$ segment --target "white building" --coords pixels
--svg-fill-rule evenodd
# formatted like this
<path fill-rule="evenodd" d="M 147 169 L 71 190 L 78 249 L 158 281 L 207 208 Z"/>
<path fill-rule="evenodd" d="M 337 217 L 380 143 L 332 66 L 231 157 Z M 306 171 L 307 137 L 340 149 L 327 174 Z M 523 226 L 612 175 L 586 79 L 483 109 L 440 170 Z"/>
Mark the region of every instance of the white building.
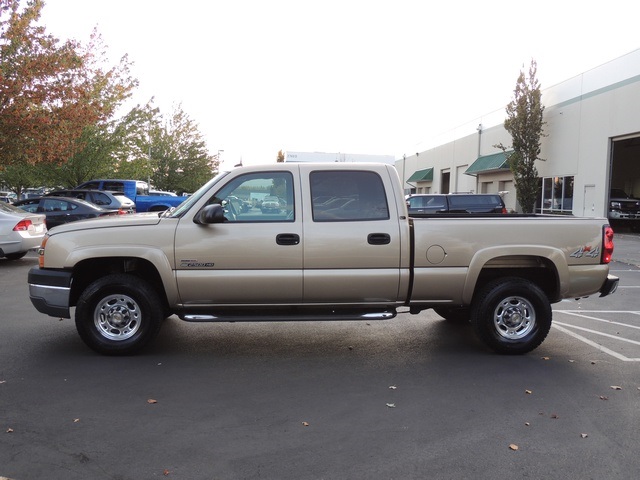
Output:
<path fill-rule="evenodd" d="M 542 102 L 545 107 L 541 157 L 546 160 L 535 162 L 542 182 L 542 194 L 536 211 L 547 213 L 568 213 L 578 216 L 606 216 L 610 188 L 621 188 L 636 198 L 640 197 L 640 49 L 542 91 Z M 505 155 L 493 145 L 501 143 L 507 146 L 511 145 L 511 138 L 502 125 L 507 115 L 504 108 L 460 127 L 432 142 L 429 148 L 396 161 L 396 166 L 405 184 L 406 193 L 443 193 L 467 191 L 482 193 L 510 191 L 504 198 L 508 208 L 516 209 L 516 198 L 512 174 L 505 162 Z"/>

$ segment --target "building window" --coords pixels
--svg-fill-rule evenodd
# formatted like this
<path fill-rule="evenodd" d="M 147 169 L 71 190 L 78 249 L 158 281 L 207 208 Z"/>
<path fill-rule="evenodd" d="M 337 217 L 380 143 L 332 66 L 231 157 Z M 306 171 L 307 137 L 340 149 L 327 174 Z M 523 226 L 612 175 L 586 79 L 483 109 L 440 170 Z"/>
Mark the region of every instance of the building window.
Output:
<path fill-rule="evenodd" d="M 540 191 L 535 210 L 539 213 L 568 214 L 572 214 L 573 204 L 573 198 L 574 176 L 566 176 L 564 177 L 548 177 L 540 179 L 541 185 Z"/>

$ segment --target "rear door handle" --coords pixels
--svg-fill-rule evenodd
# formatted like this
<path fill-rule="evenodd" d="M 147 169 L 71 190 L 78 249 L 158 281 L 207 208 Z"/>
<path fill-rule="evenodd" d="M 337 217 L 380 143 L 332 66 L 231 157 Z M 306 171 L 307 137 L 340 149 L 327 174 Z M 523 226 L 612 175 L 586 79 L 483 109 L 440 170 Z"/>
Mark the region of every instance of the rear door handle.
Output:
<path fill-rule="evenodd" d="M 276 243 L 279 245 L 298 245 L 300 242 L 300 238 L 298 234 L 293 234 L 288 233 L 284 234 L 278 234 L 276 237 Z"/>
<path fill-rule="evenodd" d="M 385 245 L 390 244 L 391 240 L 391 238 L 389 234 L 381 233 L 373 233 L 368 235 L 368 239 L 367 240 L 369 244 L 374 245 Z"/>

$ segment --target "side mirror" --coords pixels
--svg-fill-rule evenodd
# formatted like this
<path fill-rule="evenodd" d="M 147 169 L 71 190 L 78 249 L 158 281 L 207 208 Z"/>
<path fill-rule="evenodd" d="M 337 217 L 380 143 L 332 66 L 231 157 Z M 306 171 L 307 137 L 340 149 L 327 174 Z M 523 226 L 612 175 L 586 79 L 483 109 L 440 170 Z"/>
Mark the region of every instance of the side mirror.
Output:
<path fill-rule="evenodd" d="M 207 205 L 196 214 L 193 220 L 195 224 L 208 224 L 223 223 L 225 220 L 223 207 L 218 204 L 214 204 L 210 205 Z"/>

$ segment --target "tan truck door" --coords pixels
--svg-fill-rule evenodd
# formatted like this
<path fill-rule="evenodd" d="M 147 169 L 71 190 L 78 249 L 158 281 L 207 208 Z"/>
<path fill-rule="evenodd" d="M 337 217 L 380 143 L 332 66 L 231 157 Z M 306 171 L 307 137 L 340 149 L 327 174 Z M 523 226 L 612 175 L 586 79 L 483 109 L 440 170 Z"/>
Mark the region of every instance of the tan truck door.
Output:
<path fill-rule="evenodd" d="M 304 303 L 375 303 L 395 302 L 399 296 L 401 243 L 398 220 L 387 196 L 387 191 L 391 191 L 390 178 L 385 178 L 384 171 L 355 169 L 351 171 L 342 169 L 312 171 L 313 167 L 300 165 L 304 199 Z"/>

